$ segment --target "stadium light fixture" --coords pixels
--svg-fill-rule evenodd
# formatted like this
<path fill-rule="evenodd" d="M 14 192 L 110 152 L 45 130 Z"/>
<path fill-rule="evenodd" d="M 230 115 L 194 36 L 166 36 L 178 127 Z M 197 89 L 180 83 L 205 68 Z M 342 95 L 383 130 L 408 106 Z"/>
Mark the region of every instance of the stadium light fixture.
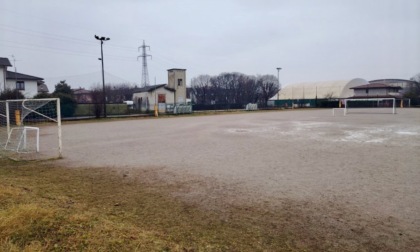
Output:
<path fill-rule="evenodd" d="M 105 89 L 104 72 L 103 47 L 103 42 L 106 41 L 110 40 L 110 38 L 106 37 L 100 37 L 96 35 L 94 37 L 98 40 L 102 41 L 101 42 L 101 58 L 98 58 L 98 60 L 101 60 L 102 66 L 102 73 L 103 91 L 103 101 L 104 111 L 104 115 L 105 119 L 107 117 L 106 106 L 106 93 Z"/>

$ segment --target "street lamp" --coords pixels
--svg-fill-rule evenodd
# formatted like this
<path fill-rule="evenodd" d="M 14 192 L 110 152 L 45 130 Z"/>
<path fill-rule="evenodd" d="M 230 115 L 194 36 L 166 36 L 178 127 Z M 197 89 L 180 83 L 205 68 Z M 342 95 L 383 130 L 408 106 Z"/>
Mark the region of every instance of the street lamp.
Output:
<path fill-rule="evenodd" d="M 107 117 L 106 108 L 106 96 L 105 89 L 104 72 L 104 68 L 103 51 L 103 42 L 106 41 L 110 40 L 110 38 L 102 37 L 100 37 L 96 35 L 95 36 L 96 39 L 101 41 L 101 58 L 97 58 L 100 60 L 101 60 L 102 66 L 102 73 L 103 91 L 103 101 L 104 111 L 104 115 L 105 119 Z"/>
<path fill-rule="evenodd" d="M 282 68 L 278 67 L 276 68 L 278 73 L 277 76 L 279 84 L 279 89 L 277 97 L 277 100 L 279 100 L 279 96 L 280 86 L 279 73 Z"/>

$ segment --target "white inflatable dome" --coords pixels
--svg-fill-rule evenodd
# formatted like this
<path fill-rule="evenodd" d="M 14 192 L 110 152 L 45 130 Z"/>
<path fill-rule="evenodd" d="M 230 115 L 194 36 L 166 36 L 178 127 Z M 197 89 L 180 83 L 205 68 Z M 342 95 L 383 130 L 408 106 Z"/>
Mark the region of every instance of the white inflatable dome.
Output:
<path fill-rule="evenodd" d="M 303 99 L 312 99 L 319 98 L 317 99 L 332 98 L 347 98 L 353 96 L 353 90 L 349 88 L 353 87 L 368 84 L 368 81 L 360 78 L 356 78 L 351 80 L 329 81 L 317 82 L 311 82 L 297 83 L 284 86 L 280 91 L 279 94 L 271 98 L 270 100 L 274 100 Z"/>

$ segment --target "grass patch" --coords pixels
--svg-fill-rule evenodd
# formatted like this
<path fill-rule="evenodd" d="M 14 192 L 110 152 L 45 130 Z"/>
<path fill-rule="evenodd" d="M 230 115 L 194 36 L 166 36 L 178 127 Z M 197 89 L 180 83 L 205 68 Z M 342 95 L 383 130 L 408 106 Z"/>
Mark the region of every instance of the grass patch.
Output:
<path fill-rule="evenodd" d="M 56 167 L 53 162 L 15 161 L 0 157 L 0 251 L 168 251 L 246 251 L 281 248 L 286 244 L 281 240 L 268 244 L 264 242 L 263 231 L 252 225 L 244 225 L 237 221 L 227 222 L 215 214 L 177 200 L 169 195 L 162 186 L 151 186 L 134 179 L 128 179 L 108 169 L 84 168 L 75 169 Z"/>
<path fill-rule="evenodd" d="M 15 161 L 0 157 L 0 251 L 345 251 L 394 250 L 370 239 L 369 234 L 362 232 L 357 236 L 347 235 L 337 228 L 321 223 L 288 204 L 273 212 L 262 206 L 242 206 L 226 205 L 222 211 L 207 209 L 193 203 L 180 200 L 170 194 L 180 186 L 175 184 L 150 183 L 139 177 L 131 177 L 109 169 L 87 168 L 68 168 L 56 166 L 53 161 Z"/>

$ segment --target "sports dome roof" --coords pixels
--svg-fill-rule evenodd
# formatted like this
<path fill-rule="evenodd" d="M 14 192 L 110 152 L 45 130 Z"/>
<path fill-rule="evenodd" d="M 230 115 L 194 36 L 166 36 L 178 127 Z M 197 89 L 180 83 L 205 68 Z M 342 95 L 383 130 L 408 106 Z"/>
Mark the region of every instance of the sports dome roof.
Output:
<path fill-rule="evenodd" d="M 293 99 L 312 99 L 319 98 L 317 99 L 330 98 L 347 98 L 353 96 L 353 92 L 350 88 L 357 86 L 368 84 L 369 82 L 363 79 L 359 78 L 348 80 L 331 81 L 315 82 L 309 82 L 297 83 L 284 86 L 280 91 L 279 94 L 271 98 L 272 101 L 278 99 L 282 100 Z"/>

